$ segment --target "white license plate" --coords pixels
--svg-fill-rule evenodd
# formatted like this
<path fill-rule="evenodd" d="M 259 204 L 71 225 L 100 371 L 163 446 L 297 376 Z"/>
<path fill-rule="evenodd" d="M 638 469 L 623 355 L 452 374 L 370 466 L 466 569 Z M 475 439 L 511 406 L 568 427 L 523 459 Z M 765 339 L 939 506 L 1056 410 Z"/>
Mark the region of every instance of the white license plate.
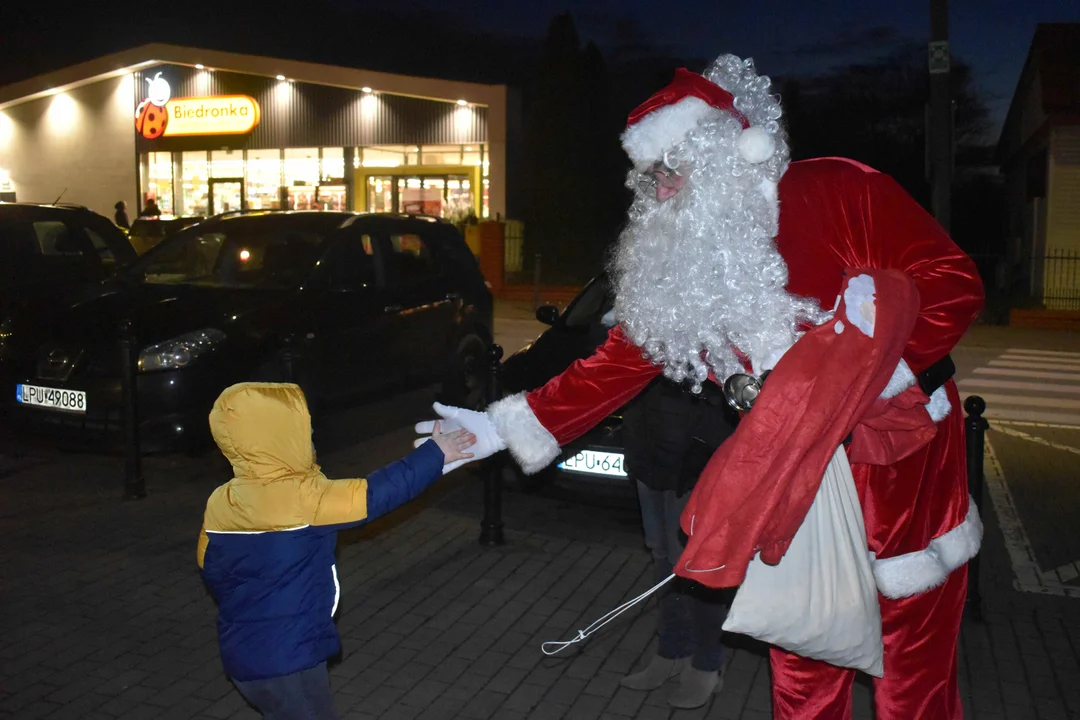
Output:
<path fill-rule="evenodd" d="M 87 410 L 87 397 L 85 392 L 81 391 L 52 388 L 23 384 L 17 384 L 16 389 L 16 400 L 22 404 L 75 413 L 85 414 Z"/>
<path fill-rule="evenodd" d="M 618 453 L 589 450 L 584 450 L 560 463 L 558 467 L 566 471 L 587 474 L 623 477 L 627 477 L 624 467 L 624 457 L 622 453 Z"/>

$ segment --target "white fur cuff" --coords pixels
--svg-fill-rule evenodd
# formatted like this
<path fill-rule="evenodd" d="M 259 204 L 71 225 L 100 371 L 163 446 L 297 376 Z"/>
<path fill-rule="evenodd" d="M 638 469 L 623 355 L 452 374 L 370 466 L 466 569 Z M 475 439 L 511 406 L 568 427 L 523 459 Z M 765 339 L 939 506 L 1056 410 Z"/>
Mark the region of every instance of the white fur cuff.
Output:
<path fill-rule="evenodd" d="M 926 408 L 933 421 L 937 423 L 949 415 L 952 406 L 947 394 L 945 386 L 941 386 L 932 393 Z"/>
<path fill-rule="evenodd" d="M 941 536 L 933 539 L 926 549 L 889 558 L 873 560 L 873 570 L 879 591 L 888 598 L 897 599 L 920 594 L 943 584 L 950 573 L 968 561 L 978 553 L 983 533 L 983 527 L 974 500 L 969 497 L 969 512 L 964 522 Z"/>
<path fill-rule="evenodd" d="M 898 395 L 916 384 L 917 379 L 905 360 L 901 359 L 886 387 L 879 396 L 883 399 L 889 399 Z"/>
<path fill-rule="evenodd" d="M 879 396 L 883 399 L 889 399 L 896 396 L 916 384 L 917 379 L 905 361 L 901 359 L 886 387 Z M 926 409 L 936 424 L 950 414 L 951 404 L 944 386 L 941 386 L 931 394 Z"/>
<path fill-rule="evenodd" d="M 560 455 L 559 445 L 554 436 L 539 422 L 528 403 L 524 392 L 504 398 L 492 404 L 487 411 L 493 425 L 510 452 L 526 474 L 534 474 L 548 465 Z"/>

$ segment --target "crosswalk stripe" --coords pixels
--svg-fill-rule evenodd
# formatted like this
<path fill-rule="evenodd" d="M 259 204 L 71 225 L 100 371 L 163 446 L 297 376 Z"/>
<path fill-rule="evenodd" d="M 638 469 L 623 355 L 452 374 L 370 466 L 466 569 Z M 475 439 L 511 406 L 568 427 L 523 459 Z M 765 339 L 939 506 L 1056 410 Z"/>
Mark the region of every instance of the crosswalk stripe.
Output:
<path fill-rule="evenodd" d="M 1011 427 L 1025 427 L 1040 428 L 1063 429 L 1073 429 L 1075 425 L 1069 425 L 1041 422 L 1036 422 L 999 418 L 996 423 L 998 425 L 1003 425 Z"/>
<path fill-rule="evenodd" d="M 1072 427 L 1080 426 L 1080 413 L 1068 413 L 1046 412 L 1008 408 L 993 407 L 988 405 L 984 417 L 990 420 L 1015 420 L 1043 424 L 1048 424 Z"/>
<path fill-rule="evenodd" d="M 988 406 L 984 416 L 991 420 L 1037 423 L 1076 427 L 1080 425 L 1080 353 L 1075 352 L 1010 348 L 983 366 L 975 368 L 971 376 L 958 380 L 957 385 L 963 395 L 976 394 L 983 398 Z"/>
<path fill-rule="evenodd" d="M 993 404 L 1008 405 L 1020 405 L 1025 407 L 1046 408 L 1061 410 L 1080 410 L 1080 400 L 1058 398 L 1036 397 L 1024 395 L 1012 395 L 992 393 L 980 393 L 981 397 L 986 401 L 988 408 Z"/>
<path fill-rule="evenodd" d="M 1076 358 L 1080 359 L 1080 352 L 1056 351 L 1028 349 L 1022 348 L 1009 348 L 1004 352 L 1008 354 L 1016 354 L 1039 355 L 1053 357 L 1063 357 Z"/>
<path fill-rule="evenodd" d="M 1080 382 L 1080 373 L 1067 373 L 1043 371 L 1030 371 L 1022 373 L 1024 377 L 1029 378 L 1060 380 L 1069 380 Z M 974 374 L 985 375 L 1006 376 L 1015 378 L 1019 373 L 1013 369 L 980 367 L 973 370 Z"/>
<path fill-rule="evenodd" d="M 985 387 L 1012 390 L 1023 390 L 1033 392 L 1063 393 L 1080 394 L 1080 385 L 1069 385 L 1006 380 L 972 378 L 962 380 L 957 383 L 959 388 L 972 387 Z"/>
<path fill-rule="evenodd" d="M 1052 370 L 1075 371 L 1080 375 L 1080 366 L 1075 366 L 1061 363 L 1041 362 L 1014 360 L 998 360 L 994 359 L 987 363 L 991 366 L 1037 369 L 1044 370 Z"/>
<path fill-rule="evenodd" d="M 1029 356 L 1007 353 L 997 358 L 998 360 L 1017 361 L 1031 363 L 1047 363 L 1080 369 L 1080 359 L 1064 358 L 1041 356 Z"/>

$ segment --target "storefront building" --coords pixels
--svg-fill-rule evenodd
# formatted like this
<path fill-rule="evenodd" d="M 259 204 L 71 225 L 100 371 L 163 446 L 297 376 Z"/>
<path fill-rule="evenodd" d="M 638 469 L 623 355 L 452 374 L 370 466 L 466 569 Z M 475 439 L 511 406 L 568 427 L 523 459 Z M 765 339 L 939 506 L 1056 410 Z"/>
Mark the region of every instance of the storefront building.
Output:
<path fill-rule="evenodd" d="M 22 201 L 78 203 L 109 215 L 117 199 L 140 211 L 152 199 L 164 215 L 205 216 L 238 209 L 351 210 L 429 214 L 456 221 L 506 216 L 507 91 L 505 87 L 420 78 L 170 46 L 147 46 L 0 89 L 0 180 L 7 197 Z"/>

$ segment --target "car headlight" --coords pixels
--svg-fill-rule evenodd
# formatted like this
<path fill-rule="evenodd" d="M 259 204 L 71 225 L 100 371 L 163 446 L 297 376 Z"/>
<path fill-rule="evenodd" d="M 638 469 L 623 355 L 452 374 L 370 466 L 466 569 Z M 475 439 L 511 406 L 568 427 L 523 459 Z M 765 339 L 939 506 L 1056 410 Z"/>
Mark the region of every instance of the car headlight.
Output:
<path fill-rule="evenodd" d="M 139 355 L 139 370 L 145 372 L 180 369 L 188 366 L 198 358 L 211 352 L 226 339 L 225 333 L 216 329 L 209 328 L 182 335 L 164 342 L 144 348 Z"/>

